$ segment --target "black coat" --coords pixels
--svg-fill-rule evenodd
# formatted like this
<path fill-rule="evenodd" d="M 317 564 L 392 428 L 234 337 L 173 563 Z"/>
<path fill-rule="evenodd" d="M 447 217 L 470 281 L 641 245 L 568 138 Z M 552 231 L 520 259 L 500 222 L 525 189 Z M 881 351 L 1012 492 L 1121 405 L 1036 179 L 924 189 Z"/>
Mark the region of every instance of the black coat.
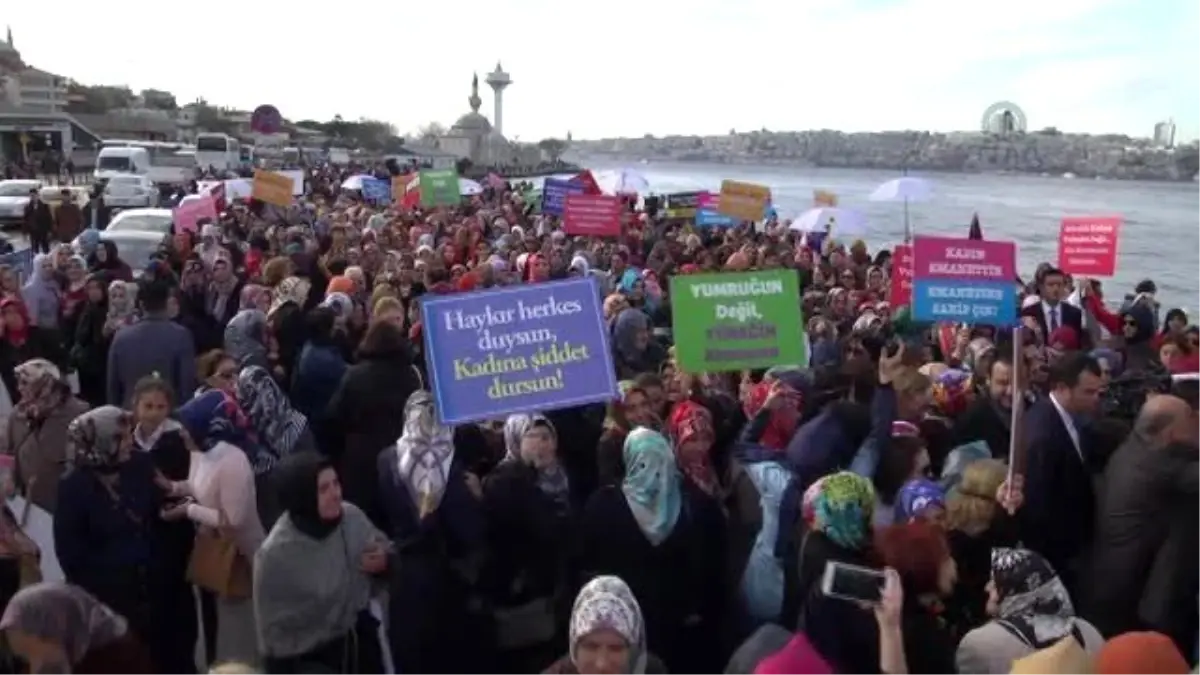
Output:
<path fill-rule="evenodd" d="M 1139 608 L 1153 577 L 1175 577 L 1180 562 L 1157 561 L 1165 554 L 1174 523 L 1190 513 L 1194 518 L 1200 483 L 1200 458 L 1195 449 L 1184 446 L 1153 447 L 1136 434 L 1126 440 L 1109 461 L 1096 502 L 1095 539 L 1092 547 L 1086 580 L 1076 598 L 1083 616 L 1107 637 L 1145 627 L 1139 620 Z M 1192 581 L 1190 595 L 1181 588 L 1172 593 L 1174 603 L 1186 605 L 1195 610 L 1196 562 L 1193 556 L 1183 574 Z M 1190 535 L 1194 540 L 1198 535 L 1193 528 Z"/>
<path fill-rule="evenodd" d="M 1090 334 L 1084 330 L 1082 309 L 1061 301 L 1058 306 L 1059 312 L 1059 326 L 1070 326 L 1075 330 L 1081 341 L 1081 345 L 1086 347 L 1090 342 Z M 1046 315 L 1040 302 L 1029 307 L 1022 309 L 1020 313 L 1022 317 L 1031 317 L 1036 321 L 1042 332 L 1042 336 L 1048 340 L 1050 332 L 1046 322 Z"/>
<path fill-rule="evenodd" d="M 1004 461 L 1008 460 L 1011 438 L 1010 419 L 1003 419 L 997 406 L 990 397 L 985 395 L 977 397 L 956 421 L 953 426 L 951 448 L 976 441 L 983 441 L 987 444 L 993 458 Z"/>
<path fill-rule="evenodd" d="M 327 448 L 334 456 L 345 500 L 355 504 L 382 530 L 384 520 L 379 500 L 376 464 L 380 452 L 394 444 L 403 432 L 405 406 L 410 395 L 421 387 L 405 343 L 398 342 L 382 346 L 376 351 L 361 351 L 360 362 L 350 366 L 328 405 L 326 417 L 340 429 L 344 444 L 339 448 Z"/>

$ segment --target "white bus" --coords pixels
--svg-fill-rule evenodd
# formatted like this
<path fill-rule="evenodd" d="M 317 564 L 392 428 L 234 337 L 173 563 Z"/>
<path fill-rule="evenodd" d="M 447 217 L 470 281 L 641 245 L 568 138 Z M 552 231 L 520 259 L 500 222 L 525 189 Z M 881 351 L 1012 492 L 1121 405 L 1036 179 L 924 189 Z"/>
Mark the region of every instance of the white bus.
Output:
<path fill-rule="evenodd" d="M 196 142 L 196 160 L 198 165 L 205 169 L 213 167 L 219 171 L 229 171 L 237 169 L 241 161 L 240 144 L 238 140 L 222 133 L 202 133 L 197 135 Z"/>

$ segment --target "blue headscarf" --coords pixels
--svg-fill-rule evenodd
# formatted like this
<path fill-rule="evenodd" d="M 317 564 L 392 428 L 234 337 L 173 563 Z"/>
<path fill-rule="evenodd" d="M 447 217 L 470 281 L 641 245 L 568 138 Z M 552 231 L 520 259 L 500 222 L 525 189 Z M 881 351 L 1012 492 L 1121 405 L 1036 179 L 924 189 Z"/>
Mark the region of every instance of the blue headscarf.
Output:
<path fill-rule="evenodd" d="M 622 490 L 637 523 L 651 544 L 656 546 L 669 537 L 678 520 L 682 505 L 681 480 L 671 447 L 663 435 L 644 427 L 638 427 L 629 433 L 624 443 L 623 456 L 626 469 Z"/>
<path fill-rule="evenodd" d="M 177 415 L 180 422 L 202 450 L 207 451 L 222 441 L 236 446 L 245 452 L 252 464 L 258 453 L 258 445 L 254 437 L 250 422 L 235 400 L 223 391 L 214 389 L 197 396 L 179 408 Z"/>
<path fill-rule="evenodd" d="M 908 481 L 898 491 L 895 500 L 895 506 L 894 523 L 900 524 L 909 522 L 917 518 L 929 508 L 945 508 L 945 490 L 937 483 L 928 479 L 922 478 Z"/>

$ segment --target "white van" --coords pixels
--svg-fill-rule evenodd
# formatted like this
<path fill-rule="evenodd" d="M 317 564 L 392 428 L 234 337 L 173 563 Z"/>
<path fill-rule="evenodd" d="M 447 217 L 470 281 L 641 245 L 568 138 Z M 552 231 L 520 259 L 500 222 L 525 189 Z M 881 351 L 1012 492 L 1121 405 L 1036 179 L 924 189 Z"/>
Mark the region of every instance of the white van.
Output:
<path fill-rule="evenodd" d="M 149 175 L 151 163 L 148 151 L 144 148 L 138 147 L 102 147 L 97 157 L 94 178 L 98 181 L 104 181 L 118 174 Z"/>

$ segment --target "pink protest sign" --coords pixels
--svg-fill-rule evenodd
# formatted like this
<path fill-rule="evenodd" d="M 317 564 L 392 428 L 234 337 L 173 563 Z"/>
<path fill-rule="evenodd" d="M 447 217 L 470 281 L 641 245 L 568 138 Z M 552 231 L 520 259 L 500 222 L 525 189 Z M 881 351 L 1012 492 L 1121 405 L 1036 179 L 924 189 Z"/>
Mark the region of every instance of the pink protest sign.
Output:
<path fill-rule="evenodd" d="M 198 219 L 207 218 L 215 220 L 217 216 L 215 204 L 211 196 L 206 195 L 190 195 L 184 198 L 173 212 L 173 220 L 177 231 L 196 232 Z"/>
<path fill-rule="evenodd" d="M 1121 220 L 1120 216 L 1096 216 L 1092 217 L 1067 217 L 1062 220 L 1059 241 L 1059 268 L 1068 274 L 1088 276 L 1112 276 L 1116 270 L 1117 248 Z"/>
<path fill-rule="evenodd" d="M 913 241 L 913 279 L 953 279 L 966 282 L 985 281 L 1013 281 L 1016 276 L 1016 245 L 1011 242 L 935 237 L 916 237 Z"/>

